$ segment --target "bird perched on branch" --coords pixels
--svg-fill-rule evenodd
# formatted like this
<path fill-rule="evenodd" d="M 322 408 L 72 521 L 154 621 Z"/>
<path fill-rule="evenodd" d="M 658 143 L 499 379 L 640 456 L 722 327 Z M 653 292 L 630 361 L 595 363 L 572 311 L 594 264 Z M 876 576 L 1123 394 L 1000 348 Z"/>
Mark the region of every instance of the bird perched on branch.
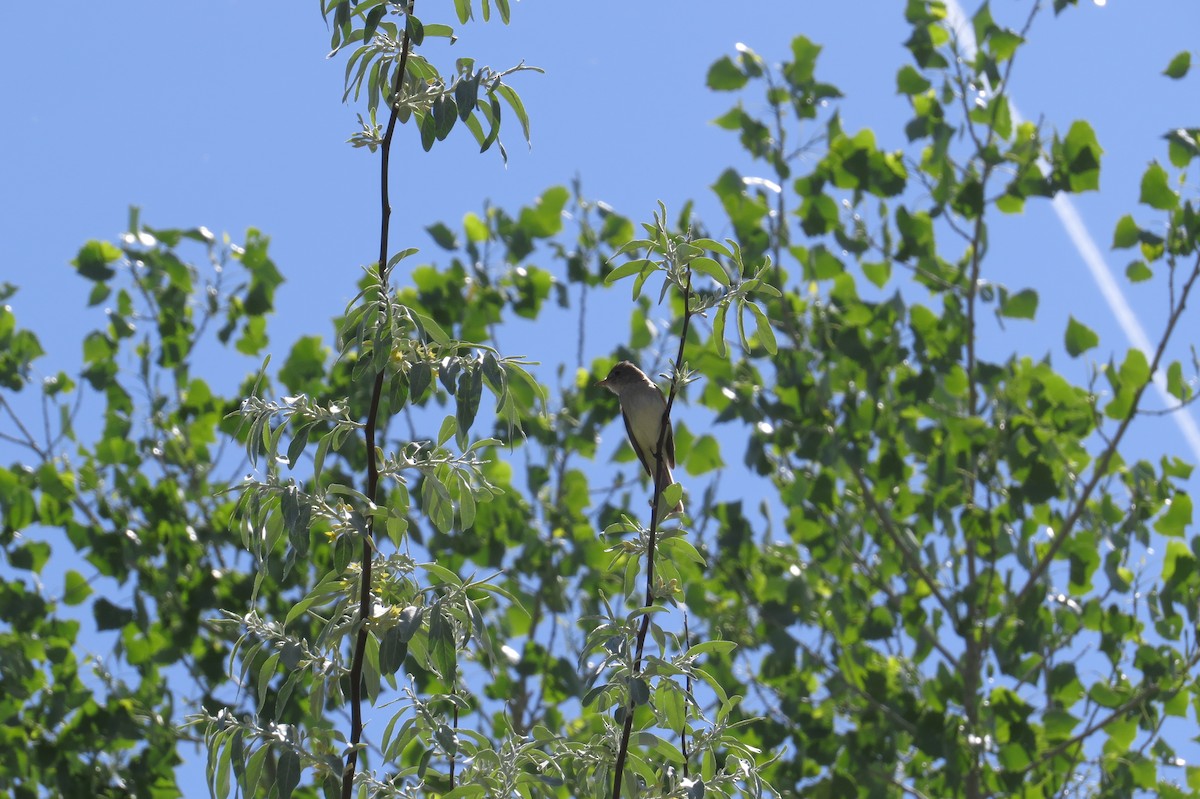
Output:
<path fill-rule="evenodd" d="M 658 450 L 659 438 L 666 401 L 660 388 L 643 373 L 639 368 L 629 361 L 622 361 L 613 367 L 606 378 L 596 383 L 617 395 L 629 440 L 639 460 L 653 483 L 655 479 L 654 465 L 657 461 L 655 454 Z M 662 445 L 662 452 L 665 461 L 663 478 L 660 483 L 663 489 L 675 482 L 671 470 L 675 465 L 675 449 L 672 429 L 668 425 Z M 683 512 L 683 505 L 681 500 L 672 510 L 677 513 Z"/>

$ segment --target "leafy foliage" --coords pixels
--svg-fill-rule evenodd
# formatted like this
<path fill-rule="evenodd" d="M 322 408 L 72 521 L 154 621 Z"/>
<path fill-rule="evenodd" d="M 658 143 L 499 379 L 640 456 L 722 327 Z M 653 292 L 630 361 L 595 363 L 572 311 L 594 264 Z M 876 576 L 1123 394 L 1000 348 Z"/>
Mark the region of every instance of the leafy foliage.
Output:
<path fill-rule="evenodd" d="M 280 276 L 267 253 L 268 241 L 252 229 L 242 247 L 218 240 L 207 229 L 155 229 L 142 225 L 135 210 L 121 243 L 85 243 L 74 262 L 77 273 L 92 283 L 91 305 L 111 301 L 105 320 L 82 341 L 83 367 L 74 378 L 62 372 L 31 383 L 42 350 L 33 334 L 17 327 L 12 311 L 0 310 L 0 325 L 8 337 L 0 408 L 15 432 L 3 438 L 22 459 L 0 470 L 3 552 L 11 572 L 3 584 L 3 682 L 6 753 L 0 784 L 14 795 L 108 795 L 123 784 L 136 797 L 174 792 L 182 708 L 233 701 L 225 670 L 234 637 L 209 621 L 218 608 L 248 603 L 254 579 L 231 553 L 233 497 L 223 493 L 238 472 L 220 453 L 234 430 L 222 418 L 237 404 L 190 370 L 197 350 L 214 346 L 256 352 L 266 344 L 265 323 Z M 47 417 L 41 435 L 21 420 L 18 390 L 36 393 Z M 284 613 L 289 583 L 264 574 L 263 611 Z M 77 561 L 59 577 L 47 567 L 52 550 L 77 552 Z M 109 657 L 85 654 L 98 632 L 113 650 Z M 200 247 L 203 267 L 190 261 L 183 246 Z M 260 698 L 252 688 L 244 701 Z"/>
<path fill-rule="evenodd" d="M 427 37 L 455 41 L 454 29 L 445 24 L 424 24 L 407 4 L 388 0 L 322 0 L 321 9 L 332 30 L 331 56 L 354 45 L 346 63 L 344 101 L 352 97 L 357 102 L 365 93 L 367 116 L 359 115 L 361 130 L 349 139 L 354 146 L 375 150 L 383 144 L 383 127 L 376 122 L 380 106 L 396 111 L 396 119 L 402 124 L 412 121 L 419 130 L 422 147 L 428 152 L 436 141 L 445 140 L 457 122 L 466 125 L 484 153 L 495 144 L 505 162 L 508 154 L 499 139 L 503 99 L 520 123 L 525 140 L 529 142 L 529 118 L 519 95 L 504 79 L 517 72 L 542 70 L 522 64 L 497 72 L 486 66 L 477 69 L 473 58 L 456 58 L 453 77 L 447 80 L 425 56 L 412 52 L 423 45 Z M 474 14 L 470 0 L 455 0 L 458 21 L 465 24 Z M 507 25 L 510 15 L 508 0 L 496 0 L 501 20 Z M 491 19 L 491 0 L 482 0 L 483 20 Z M 387 19 L 395 14 L 403 18 L 403 26 Z"/>

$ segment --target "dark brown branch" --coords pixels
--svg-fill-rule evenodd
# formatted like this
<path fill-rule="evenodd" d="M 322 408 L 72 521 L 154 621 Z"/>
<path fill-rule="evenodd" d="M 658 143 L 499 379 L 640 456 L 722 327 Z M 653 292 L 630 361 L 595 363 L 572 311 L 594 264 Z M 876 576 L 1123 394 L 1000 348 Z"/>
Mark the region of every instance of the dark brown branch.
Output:
<path fill-rule="evenodd" d="M 683 760 L 683 775 L 685 779 L 689 777 L 689 752 L 687 740 L 687 727 L 685 722 L 680 732 L 680 750 Z M 690 648 L 690 638 L 688 620 L 688 614 L 685 606 L 683 613 L 683 632 L 684 636 L 683 647 L 686 653 Z M 693 695 L 693 686 L 690 670 L 685 677 L 685 683 L 686 695 L 690 697 Z"/>
<path fill-rule="evenodd" d="M 373 535 L 368 534 L 363 540 L 361 554 L 361 577 L 358 616 L 359 625 L 349 679 L 351 695 L 351 728 L 342 783 L 342 799 L 351 799 L 362 732 L 362 675 L 368 637 L 366 624 L 371 614 L 371 592 L 373 557 Z M 389 181 L 390 149 L 398 119 L 396 100 L 402 88 L 410 49 L 410 39 L 406 20 L 399 65 L 395 75 L 389 118 L 381 146 L 380 192 L 381 210 L 378 268 L 380 299 L 386 303 L 388 290 L 388 245 L 391 210 L 389 195 Z M 381 369 L 375 376 L 364 432 L 367 463 L 367 497 L 373 506 L 378 502 L 379 471 L 376 456 L 376 435 L 379 411 L 386 373 Z M 365 528 L 373 532 L 374 518 L 372 513 Z M 412 13 L 416 0 L 410 0 L 407 13 Z"/>
<path fill-rule="evenodd" d="M 670 428 L 670 415 L 678 389 L 678 377 L 682 368 L 684 352 L 690 323 L 691 273 L 689 268 L 683 292 L 684 312 L 678 350 L 671 382 L 660 425 L 659 436 L 655 451 L 656 463 L 651 518 L 647 547 L 647 570 L 645 608 L 650 608 L 654 603 L 654 558 L 661 497 L 665 475 L 664 449 L 667 432 Z M 630 700 L 626 706 L 622 734 L 614 767 L 613 790 L 612 799 L 620 799 L 623 773 L 635 710 L 632 699 L 632 682 L 640 672 L 645 640 L 650 622 L 650 614 L 643 614 L 636 641 L 636 652 L 630 682 Z"/>

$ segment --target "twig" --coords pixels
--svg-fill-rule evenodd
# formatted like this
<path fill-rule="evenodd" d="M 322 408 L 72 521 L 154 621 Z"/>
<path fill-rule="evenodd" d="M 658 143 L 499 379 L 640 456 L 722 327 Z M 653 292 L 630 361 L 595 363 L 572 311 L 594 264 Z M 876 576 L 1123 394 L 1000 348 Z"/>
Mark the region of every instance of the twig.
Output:
<path fill-rule="evenodd" d="M 684 313 L 677 355 L 668 395 L 661 418 L 658 442 L 655 450 L 656 464 L 650 528 L 648 533 L 646 595 L 644 606 L 649 609 L 654 603 L 654 559 L 659 509 L 665 474 L 664 448 L 667 432 L 670 428 L 670 415 L 678 388 L 678 376 L 681 370 L 691 315 L 690 303 L 691 295 L 691 272 L 689 268 L 683 291 Z M 620 799 L 623 772 L 633 723 L 634 709 L 631 690 L 630 700 L 627 705 L 617 757 L 614 764 L 613 799 Z M 644 644 L 650 621 L 650 614 L 646 613 L 642 617 L 636 641 L 636 651 L 631 678 L 640 673 Z"/>
<path fill-rule="evenodd" d="M 367 535 L 363 541 L 361 555 L 361 575 L 358 620 L 359 625 L 350 674 L 351 706 L 351 728 L 342 783 L 342 799 L 351 799 L 362 731 L 362 676 L 368 637 L 366 626 L 371 610 L 371 591 L 373 556 L 373 536 Z M 394 100 L 402 88 L 410 49 L 410 39 L 406 23 L 399 64 L 394 81 L 393 100 L 386 131 L 381 144 L 380 198 L 381 216 L 378 267 L 381 296 L 386 296 L 388 289 L 388 243 L 391 209 L 389 198 L 389 177 L 390 148 L 398 118 L 398 107 Z M 381 368 L 375 377 L 364 433 L 367 462 L 367 497 L 373 506 L 377 500 L 379 473 L 376 457 L 376 426 L 384 386 L 385 370 Z M 414 12 L 415 0 L 409 0 L 407 14 Z M 373 531 L 374 515 L 368 521 L 368 529 Z"/>
<path fill-rule="evenodd" d="M 689 752 L 687 740 L 687 724 L 683 723 L 680 733 L 680 748 L 683 761 L 683 774 L 685 778 L 689 778 Z M 690 638 L 688 620 L 688 614 L 685 606 L 683 613 L 683 631 L 684 637 L 683 646 L 686 653 L 690 648 Z M 685 676 L 685 688 L 687 696 L 693 696 L 692 674 L 689 670 Z"/>

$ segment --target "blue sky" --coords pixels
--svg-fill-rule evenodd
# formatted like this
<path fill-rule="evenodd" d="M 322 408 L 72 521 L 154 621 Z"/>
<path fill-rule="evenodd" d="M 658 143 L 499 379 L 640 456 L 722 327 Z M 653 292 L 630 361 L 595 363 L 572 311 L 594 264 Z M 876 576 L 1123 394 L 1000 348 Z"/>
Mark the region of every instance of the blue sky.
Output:
<path fill-rule="evenodd" d="M 200 4 L 143 2 L 75 6 L 46 33 L 16 35 L 0 55 L 8 79 L 0 89 L 8 123 L 1 127 L 0 229 L 9 251 L 0 278 L 23 286 L 12 302 L 22 323 L 33 326 L 56 358 L 78 359 L 78 340 L 98 319 L 81 312 L 88 287 L 69 276 L 68 261 L 87 238 L 113 238 L 124 229 L 128 204 L 141 205 L 143 221 L 153 226 L 205 226 L 239 240 L 250 225 L 272 237 L 272 254 L 287 278 L 272 327 L 276 344 L 287 343 L 343 309 L 361 265 L 374 258 L 376 161 L 343 143 L 355 127 L 354 108 L 341 105 L 342 60 L 326 60 L 329 38 L 316 3 L 280 5 L 230 0 Z M 800 32 L 824 47 L 817 73 L 842 88 L 845 128 L 874 127 L 882 147 L 900 147 L 907 103 L 895 93 L 895 71 L 908 62 L 901 2 L 747 2 L 731 15 L 728 2 L 570 3 L 554 0 L 514 2 L 512 25 L 470 23 L 450 53 L 501 68 L 522 60 L 547 70 L 514 78 L 532 118 L 532 149 L 510 130 L 508 167 L 492 152 L 481 156 L 463 130 L 424 154 L 413 130 L 400 130 L 395 179 L 400 191 L 392 241 L 438 255 L 422 228 L 441 219 L 453 225 L 486 199 L 510 209 L 579 174 L 586 192 L 636 219 L 646 219 L 659 198 L 673 210 L 692 197 L 710 223 L 720 219 L 707 187 L 731 163 L 754 175 L 730 135 L 709 123 L 736 99 L 704 89 L 707 65 L 742 41 L 773 62 L 785 58 L 791 37 Z M 1011 93 L 1026 116 L 1063 131 L 1077 118 L 1090 119 L 1105 150 L 1100 192 L 1077 198 L 1080 214 L 1105 253 L 1116 219 L 1133 208 L 1142 171 L 1150 159 L 1165 157 L 1160 135 L 1171 127 L 1196 124 L 1200 78 L 1172 81 L 1160 75 L 1170 55 L 1195 45 L 1200 6 L 1190 1 L 1085 3 L 1057 17 L 1044 7 L 1018 62 Z M 1031 203 L 1023 215 L 998 220 L 993 231 L 992 277 L 1014 287 L 1033 286 L 1041 295 L 1040 321 L 999 341 L 1006 350 L 1025 337 L 1035 357 L 1057 347 L 1069 312 L 1101 333 L 1100 361 L 1127 345 L 1047 203 Z M 1157 281 L 1132 288 L 1121 282 L 1153 338 L 1164 310 L 1163 290 Z M 1030 5 L 1004 0 L 992 8 L 999 21 L 1017 25 Z M 453 21 L 449 5 L 423 0 L 417 11 L 427 21 Z M 1148 422 L 1164 445 L 1178 443 L 1170 420 Z M 610 350 L 601 329 L 588 332 L 598 351 Z M 1123 257 L 1108 258 L 1119 276 Z"/>
<path fill-rule="evenodd" d="M 16 22 L 0 55 L 4 124 L 0 126 L 0 235 L 7 246 L 0 279 L 22 286 L 11 303 L 21 323 L 36 329 L 48 351 L 46 373 L 79 363 L 79 341 L 102 317 L 83 312 L 88 286 L 72 276 L 68 261 L 88 238 L 115 239 L 124 229 L 129 204 L 139 205 L 144 223 L 159 227 L 204 225 L 239 241 L 251 225 L 272 237 L 272 256 L 288 281 L 279 291 L 272 341 L 281 348 L 303 333 L 330 334 L 329 321 L 353 294 L 360 267 L 375 258 L 377 160 L 344 142 L 355 128 L 355 108 L 341 105 L 343 60 L 325 60 L 330 40 L 315 1 L 283 4 L 231 0 L 179 3 L 141 2 L 75 4 L 44 27 Z M 737 98 L 704 89 L 707 67 L 742 41 L 774 63 L 786 57 L 791 37 L 801 33 L 824 47 L 817 74 L 841 88 L 844 128 L 875 128 L 881 148 L 901 148 L 908 105 L 895 91 L 895 72 L 908 61 L 902 3 L 880 0 L 724 2 L 523 0 L 513 3 L 512 25 L 471 23 L 449 53 L 502 69 L 523 60 L 547 71 L 513 78 L 531 116 L 533 147 L 526 148 L 515 125 L 507 129 L 508 166 L 458 130 L 426 155 L 414 130 L 400 129 L 395 154 L 393 244 L 440 255 L 422 228 L 439 220 L 452 226 L 487 200 L 509 209 L 531 201 L 546 188 L 581 176 L 585 192 L 637 220 L 647 220 L 659 199 L 673 212 L 690 197 L 720 237 L 719 214 L 707 188 L 727 165 L 755 174 L 731 135 L 709 124 Z M 1109 252 L 1114 224 L 1125 213 L 1153 219 L 1135 207 L 1142 171 L 1153 157 L 1165 161 L 1164 131 L 1200 124 L 1200 74 L 1175 82 L 1160 75 L 1172 54 L 1198 46 L 1200 3 L 1190 0 L 1082 2 L 1057 18 L 1045 7 L 1019 57 L 1010 93 L 1025 116 L 1064 132 L 1075 118 L 1090 119 L 1103 149 L 1101 191 L 1076 198 L 1076 208 L 1153 341 L 1165 317 L 1165 289 L 1158 280 L 1131 288 L 1122 276 L 1127 256 Z M 1034 287 L 1041 296 L 1038 323 L 1009 322 L 1007 335 L 987 341 L 995 358 L 1015 349 L 1037 358 L 1049 353 L 1075 380 L 1084 381 L 1090 360 L 1120 359 L 1128 343 L 1048 203 L 1031 202 L 1023 215 L 997 219 L 992 230 L 991 277 L 1013 288 Z M 1138 458 L 1176 454 L 1193 459 L 1174 419 L 1140 419 L 1130 442 Z M 1068 313 L 1097 329 L 1102 345 L 1080 361 L 1069 361 L 1060 345 Z M 628 335 L 623 321 L 615 333 L 594 317 L 589 323 L 589 357 L 611 350 Z M 450 2 L 419 0 L 416 12 L 427 22 L 453 22 Z M 1191 312 L 1171 353 L 1180 359 L 1200 338 L 1200 326 Z M 1030 4 L 998 0 L 992 12 L 1003 23 L 1016 24 Z M 539 360 L 571 359 L 572 353 L 524 352 Z"/>

